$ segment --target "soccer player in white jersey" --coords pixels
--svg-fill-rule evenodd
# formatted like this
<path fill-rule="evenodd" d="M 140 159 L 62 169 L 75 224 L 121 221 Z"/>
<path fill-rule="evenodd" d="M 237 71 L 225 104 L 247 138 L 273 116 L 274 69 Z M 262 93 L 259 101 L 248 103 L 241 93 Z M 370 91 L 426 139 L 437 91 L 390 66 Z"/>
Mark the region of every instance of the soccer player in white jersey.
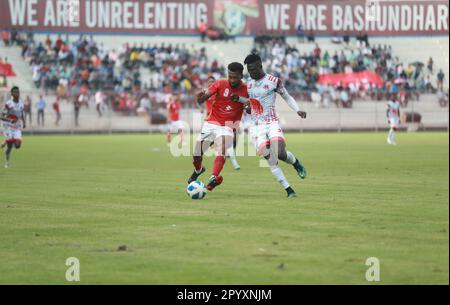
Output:
<path fill-rule="evenodd" d="M 282 186 L 286 190 L 288 198 L 296 197 L 296 193 L 292 188 L 284 175 L 283 171 L 278 165 L 278 160 L 283 161 L 293 166 L 297 172 L 300 178 L 304 179 L 307 174 L 305 168 L 299 160 L 292 152 L 286 150 L 285 138 L 279 123 L 279 119 L 275 108 L 276 92 L 280 95 L 293 111 L 294 111 L 304 120 L 307 114 L 299 108 L 296 102 L 285 88 L 281 80 L 274 76 L 265 73 L 263 69 L 262 62 L 260 56 L 256 54 L 252 54 L 246 57 L 244 64 L 248 66 L 246 67 L 251 78 L 247 83 L 249 97 L 259 101 L 263 108 L 263 115 L 253 118 L 254 125 L 251 132 L 253 136 L 259 154 L 263 156 L 268 162 L 272 173 L 275 178 Z"/>
<path fill-rule="evenodd" d="M 20 92 L 18 87 L 13 87 L 11 90 L 12 99 L 6 102 L 5 106 L 0 115 L 0 120 L 3 121 L 4 133 L 5 137 L 5 141 L 0 147 L 2 148 L 7 147 L 6 152 L 6 159 L 5 168 L 10 168 L 10 160 L 11 152 L 13 148 L 20 149 L 22 142 L 22 128 L 25 128 L 26 124 L 23 112 L 24 108 L 24 104 L 22 100 L 20 100 Z"/>
<path fill-rule="evenodd" d="M 396 145 L 396 140 L 395 142 L 396 135 L 400 122 L 400 103 L 397 99 L 397 98 L 396 94 L 394 94 L 391 100 L 388 102 L 386 115 L 387 115 L 389 126 L 390 124 L 390 130 L 388 135 L 387 142 L 390 145 Z"/>

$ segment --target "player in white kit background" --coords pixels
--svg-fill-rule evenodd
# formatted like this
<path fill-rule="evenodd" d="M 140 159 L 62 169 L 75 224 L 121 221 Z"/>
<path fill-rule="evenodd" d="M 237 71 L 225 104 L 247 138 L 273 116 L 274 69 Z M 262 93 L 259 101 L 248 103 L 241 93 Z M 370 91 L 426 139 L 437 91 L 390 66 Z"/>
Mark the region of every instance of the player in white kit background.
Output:
<path fill-rule="evenodd" d="M 396 134 L 400 124 L 400 103 L 397 99 L 397 98 L 396 94 L 394 94 L 391 100 L 388 102 L 386 115 L 387 115 L 389 126 L 390 124 L 390 130 L 388 135 L 387 142 L 390 145 L 396 145 L 396 140 L 395 142 Z"/>
<path fill-rule="evenodd" d="M 282 81 L 278 78 L 264 72 L 260 56 L 256 54 L 250 54 L 244 61 L 251 78 L 247 81 L 247 86 L 249 97 L 258 100 L 263 108 L 263 114 L 260 116 L 252 116 L 253 125 L 251 128 L 252 137 L 259 154 L 263 156 L 268 162 L 272 173 L 275 178 L 283 187 L 286 191 L 289 198 L 296 197 L 296 193 L 292 188 L 287 180 L 278 164 L 278 160 L 283 161 L 293 166 L 302 180 L 306 177 L 307 173 L 305 168 L 300 161 L 292 152 L 286 150 L 286 142 L 275 107 L 276 97 L 277 92 L 289 106 L 294 111 L 298 114 L 300 118 L 305 119 L 307 114 L 301 110 L 295 101 L 285 88 Z"/>
<path fill-rule="evenodd" d="M 23 112 L 24 108 L 24 104 L 22 100 L 20 100 L 20 92 L 18 87 L 13 87 L 11 90 L 11 100 L 7 101 L 0 115 L 0 120 L 3 122 L 5 141 L 1 146 L 2 149 L 6 147 L 6 159 L 5 168 L 10 168 L 10 160 L 11 152 L 13 148 L 20 149 L 22 142 L 22 128 L 26 128 L 26 124 Z"/>

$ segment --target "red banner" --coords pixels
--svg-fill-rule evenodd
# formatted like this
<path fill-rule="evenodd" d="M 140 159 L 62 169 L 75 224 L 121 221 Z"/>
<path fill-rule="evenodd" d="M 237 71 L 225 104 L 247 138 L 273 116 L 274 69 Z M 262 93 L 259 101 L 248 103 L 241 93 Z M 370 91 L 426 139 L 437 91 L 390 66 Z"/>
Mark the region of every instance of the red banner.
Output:
<path fill-rule="evenodd" d="M 318 82 L 320 84 L 336 86 L 340 84 L 344 87 L 348 87 L 351 84 L 358 86 L 362 84 L 370 84 L 375 85 L 379 87 L 385 83 L 382 79 L 378 74 L 365 71 L 362 72 L 350 73 L 346 73 L 326 74 L 320 75 Z"/>
<path fill-rule="evenodd" d="M 140 34 L 196 34 L 198 27 L 202 20 L 230 35 L 253 35 L 263 33 L 277 33 L 289 35 L 295 34 L 298 25 L 302 23 L 305 33 L 312 32 L 316 35 L 352 34 L 363 32 L 373 35 L 436 35 L 448 34 L 449 9 L 448 1 L 434 0 L 343 0 L 339 1 L 311 0 L 193 0 L 159 1 L 137 0 L 129 1 L 115 0 L 0 0 L 0 29 L 8 28 L 31 29 L 36 31 L 53 32 L 127 33 Z"/>
<path fill-rule="evenodd" d="M 11 64 L 5 63 L 0 62 L 0 76 L 15 77 L 16 75 L 12 68 Z"/>

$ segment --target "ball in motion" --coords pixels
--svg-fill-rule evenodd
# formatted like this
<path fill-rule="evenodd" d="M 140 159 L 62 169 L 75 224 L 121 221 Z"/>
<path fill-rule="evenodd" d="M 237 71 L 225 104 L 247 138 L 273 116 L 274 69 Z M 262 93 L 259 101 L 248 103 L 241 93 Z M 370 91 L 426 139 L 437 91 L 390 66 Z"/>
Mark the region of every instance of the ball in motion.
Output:
<path fill-rule="evenodd" d="M 188 196 L 192 199 L 203 199 L 206 195 L 207 190 L 203 182 L 199 181 L 193 181 L 187 186 L 187 190 Z"/>

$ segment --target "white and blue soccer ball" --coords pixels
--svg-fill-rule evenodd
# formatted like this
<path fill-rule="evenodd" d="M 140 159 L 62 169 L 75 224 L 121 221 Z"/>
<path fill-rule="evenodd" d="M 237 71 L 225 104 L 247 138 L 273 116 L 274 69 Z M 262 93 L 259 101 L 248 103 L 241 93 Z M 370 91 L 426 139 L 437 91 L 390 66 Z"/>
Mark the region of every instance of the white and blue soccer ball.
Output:
<path fill-rule="evenodd" d="M 188 196 L 192 199 L 203 199 L 206 195 L 207 191 L 205 186 L 203 182 L 199 181 L 193 181 L 187 186 L 187 190 Z"/>

